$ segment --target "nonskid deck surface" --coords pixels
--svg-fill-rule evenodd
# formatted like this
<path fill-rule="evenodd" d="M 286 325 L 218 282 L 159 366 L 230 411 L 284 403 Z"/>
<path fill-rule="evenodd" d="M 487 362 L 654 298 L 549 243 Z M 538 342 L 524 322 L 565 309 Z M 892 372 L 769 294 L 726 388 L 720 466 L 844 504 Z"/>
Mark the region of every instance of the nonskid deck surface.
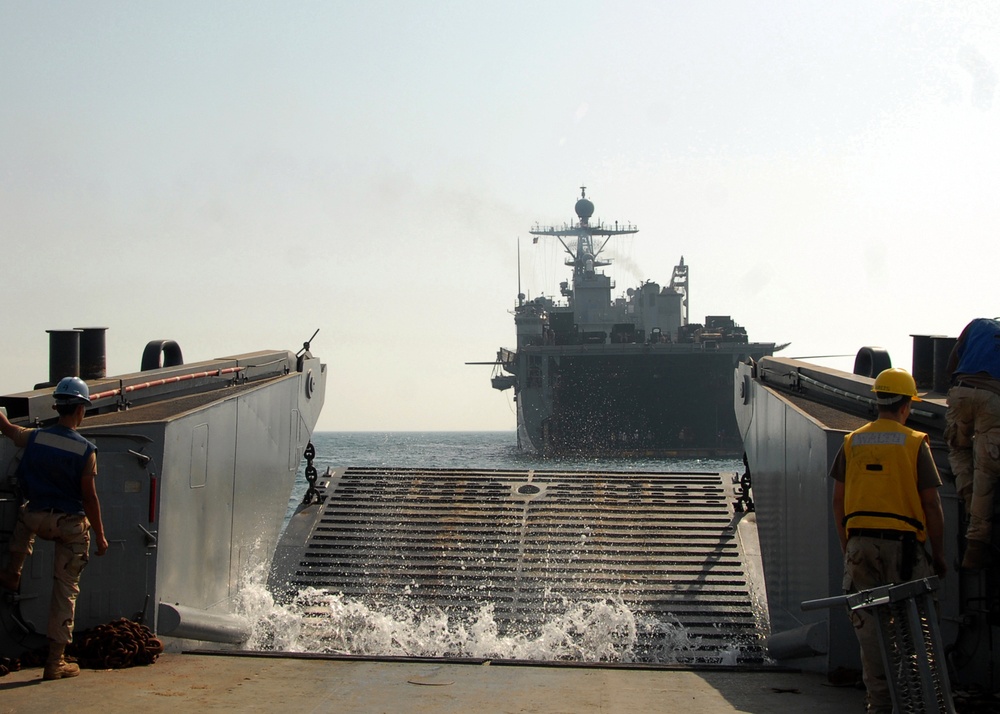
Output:
<path fill-rule="evenodd" d="M 510 666 L 413 662 L 339 661 L 277 657 L 249 657 L 167 653 L 152 666 L 118 670 L 83 670 L 77 679 L 43 683 L 41 668 L 25 669 L 0 678 L 0 710 L 28 714 L 140 711 L 144 714 L 188 712 L 350 712 L 360 714 L 395 712 L 438 714 L 510 712 L 642 713 L 681 710 L 701 714 L 751 713 L 756 714 L 838 714 L 863 710 L 863 692 L 854 688 L 830 687 L 823 675 L 772 671 L 596 669 Z"/>
<path fill-rule="evenodd" d="M 738 516 L 732 508 L 732 473 L 677 473 L 444 470 L 388 468 L 351 468 L 330 473 L 322 505 L 308 507 L 293 517 L 276 556 L 275 582 L 293 592 L 311 586 L 377 605 L 406 601 L 415 607 L 428 606 L 451 612 L 472 611 L 491 603 L 500 631 L 530 633 L 576 604 L 605 600 L 625 606 L 634 616 L 639 634 L 634 654 L 637 660 L 734 664 L 763 662 L 759 613 L 754 596 L 758 591 L 737 526 Z"/>

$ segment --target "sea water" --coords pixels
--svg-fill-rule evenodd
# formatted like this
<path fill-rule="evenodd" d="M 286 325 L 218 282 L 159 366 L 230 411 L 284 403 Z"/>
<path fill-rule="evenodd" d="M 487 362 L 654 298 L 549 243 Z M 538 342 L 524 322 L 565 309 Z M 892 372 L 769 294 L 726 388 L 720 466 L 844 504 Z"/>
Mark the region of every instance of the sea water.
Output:
<path fill-rule="evenodd" d="M 500 631 L 491 603 L 483 603 L 476 611 L 457 614 L 437 608 L 415 608 L 407 603 L 404 592 L 396 604 L 378 606 L 314 588 L 305 588 L 289 603 L 277 604 L 263 585 L 267 573 L 254 572 L 246 575 L 249 586 L 242 589 L 240 607 L 253 632 L 246 649 L 381 656 L 458 657 L 529 660 L 567 660 L 591 662 L 678 661 L 702 644 L 668 616 L 661 618 L 636 615 L 620 597 L 605 597 L 566 603 L 533 632 Z M 544 459 L 519 452 L 514 432 L 324 432 L 312 436 L 316 454 L 313 464 L 321 475 L 329 467 L 371 467 L 545 470 L 743 472 L 741 460 L 700 460 L 637 458 L 598 459 L 590 458 Z M 301 468 L 289 504 L 289 516 L 300 502 L 308 486 Z M 735 663 L 738 647 L 718 653 L 720 663 Z M 655 653 L 640 645 L 652 641 L 658 642 Z"/>

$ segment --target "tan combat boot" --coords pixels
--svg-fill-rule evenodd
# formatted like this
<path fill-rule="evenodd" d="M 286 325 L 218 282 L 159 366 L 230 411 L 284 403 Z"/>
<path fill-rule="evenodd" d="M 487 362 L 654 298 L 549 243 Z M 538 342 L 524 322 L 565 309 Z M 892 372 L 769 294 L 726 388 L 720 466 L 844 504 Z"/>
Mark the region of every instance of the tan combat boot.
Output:
<path fill-rule="evenodd" d="M 48 657 L 44 668 L 43 677 L 44 680 L 53 680 L 78 676 L 80 671 L 79 666 L 74 663 L 70 663 L 66 662 L 64 656 L 65 644 L 50 641 Z"/>
<path fill-rule="evenodd" d="M 11 552 L 7 566 L 0 572 L 0 587 L 12 591 L 17 591 L 19 587 L 22 569 L 27 556 L 27 553 L 17 553 Z"/>

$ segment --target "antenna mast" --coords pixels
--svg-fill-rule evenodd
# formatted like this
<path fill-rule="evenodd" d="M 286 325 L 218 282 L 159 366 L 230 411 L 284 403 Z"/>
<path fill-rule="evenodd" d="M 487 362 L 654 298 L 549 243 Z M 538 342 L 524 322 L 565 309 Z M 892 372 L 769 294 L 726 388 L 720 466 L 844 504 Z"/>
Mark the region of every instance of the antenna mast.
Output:
<path fill-rule="evenodd" d="M 521 288 L 521 276 L 520 253 L 520 238 L 518 238 L 517 243 L 517 265 L 518 287 L 518 306 L 523 306 L 523 294 Z"/>
<path fill-rule="evenodd" d="M 615 221 L 614 229 L 601 223 L 593 225 L 590 221 L 594 211 L 594 204 L 585 196 L 585 187 L 581 187 L 581 195 L 575 206 L 578 223 L 559 226 L 542 226 L 537 224 L 529 232 L 535 236 L 533 243 L 541 236 L 554 236 L 559 240 L 570 257 L 564 264 L 574 267 L 574 275 L 580 274 L 587 270 L 608 265 L 611 262 L 597 259 L 612 236 L 638 233 L 638 228 L 632 224 L 620 225 Z M 604 241 L 598 247 L 593 240 L 595 236 L 603 237 Z M 575 239 L 575 246 L 571 247 L 565 239 Z"/>

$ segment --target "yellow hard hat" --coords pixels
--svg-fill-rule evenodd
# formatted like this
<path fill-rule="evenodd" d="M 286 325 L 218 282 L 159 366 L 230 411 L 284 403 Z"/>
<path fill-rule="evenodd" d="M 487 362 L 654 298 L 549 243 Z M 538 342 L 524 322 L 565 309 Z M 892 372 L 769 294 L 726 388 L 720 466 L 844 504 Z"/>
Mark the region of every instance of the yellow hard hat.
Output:
<path fill-rule="evenodd" d="M 891 368 L 882 371 L 875 380 L 872 391 L 879 393 L 910 396 L 915 401 L 922 401 L 917 395 L 915 380 L 904 368 Z"/>

